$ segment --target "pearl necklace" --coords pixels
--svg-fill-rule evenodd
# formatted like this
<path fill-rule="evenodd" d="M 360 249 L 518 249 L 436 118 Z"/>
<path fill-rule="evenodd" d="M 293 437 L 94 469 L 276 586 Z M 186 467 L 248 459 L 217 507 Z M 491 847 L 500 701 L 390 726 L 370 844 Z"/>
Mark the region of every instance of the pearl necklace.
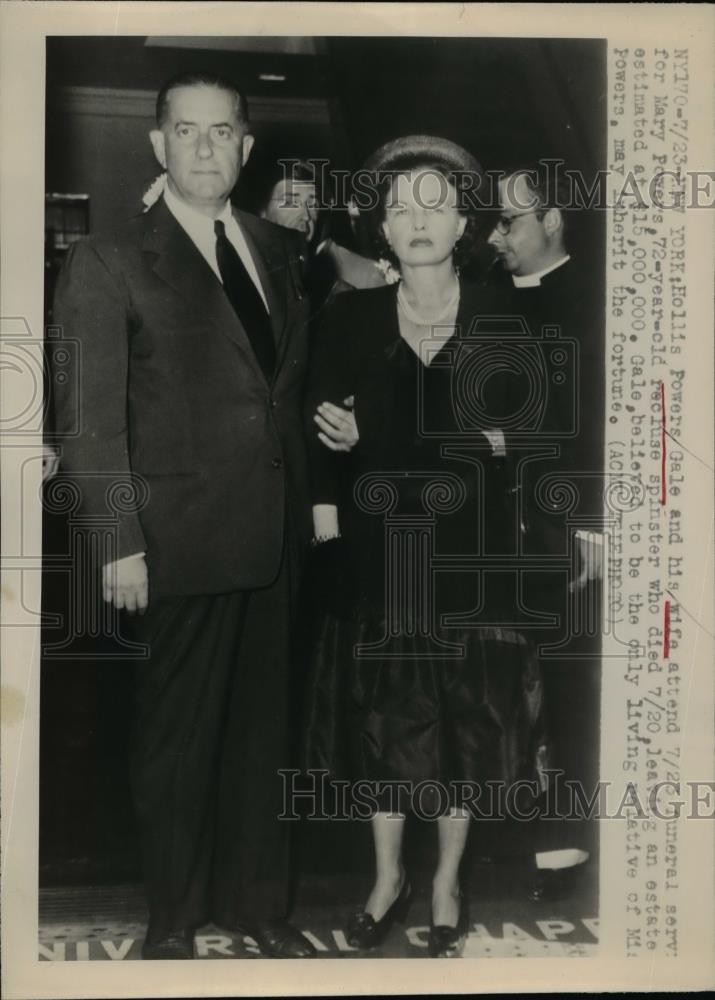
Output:
<path fill-rule="evenodd" d="M 420 315 L 407 301 L 404 294 L 402 282 L 398 287 L 397 294 L 398 303 L 407 318 L 416 325 L 421 326 L 428 326 L 436 324 L 443 320 L 452 310 L 458 301 L 460 293 L 460 286 L 457 280 L 455 291 L 447 304 L 439 314 L 433 317 L 427 319 Z"/>

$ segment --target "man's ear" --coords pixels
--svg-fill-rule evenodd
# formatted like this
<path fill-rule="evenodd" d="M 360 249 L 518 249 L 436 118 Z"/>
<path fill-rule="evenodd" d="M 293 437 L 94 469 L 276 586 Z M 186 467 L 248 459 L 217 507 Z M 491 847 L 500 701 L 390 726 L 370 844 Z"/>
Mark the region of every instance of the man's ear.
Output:
<path fill-rule="evenodd" d="M 252 134 L 245 134 L 242 140 L 242 164 L 246 163 L 249 157 L 254 144 L 255 138 Z"/>
<path fill-rule="evenodd" d="M 163 132 L 159 129 L 150 130 L 149 136 L 153 149 L 156 158 L 163 169 L 166 169 L 165 141 Z"/>
<path fill-rule="evenodd" d="M 560 209 L 553 207 L 548 209 L 544 215 L 542 220 L 545 231 L 549 236 L 555 236 L 563 227 L 563 221 Z"/>

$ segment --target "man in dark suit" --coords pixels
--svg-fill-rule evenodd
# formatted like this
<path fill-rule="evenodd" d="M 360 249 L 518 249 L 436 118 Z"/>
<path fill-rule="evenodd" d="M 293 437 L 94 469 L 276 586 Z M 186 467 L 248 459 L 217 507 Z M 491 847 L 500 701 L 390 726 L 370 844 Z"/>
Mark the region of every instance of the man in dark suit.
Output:
<path fill-rule="evenodd" d="M 289 871 L 288 824 L 280 821 L 283 788 L 278 769 L 290 765 L 290 725 L 293 714 L 290 643 L 300 556 L 311 533 L 300 407 L 307 348 L 307 304 L 301 291 L 301 236 L 232 209 L 229 197 L 252 147 L 245 101 L 232 84 L 208 74 L 190 74 L 169 81 L 157 98 L 157 127 L 150 134 L 155 155 L 167 174 L 164 194 L 150 210 L 113 232 L 75 244 L 57 287 L 56 319 L 81 346 L 75 390 L 70 378 L 57 399 L 58 433 L 69 430 L 78 411 L 80 434 L 65 437 L 62 460 L 66 472 L 79 475 L 86 515 L 116 520 L 102 572 L 105 599 L 132 615 L 128 627 L 150 652 L 137 671 L 137 712 L 131 764 L 134 799 L 142 839 L 150 917 L 143 958 L 192 958 L 194 929 L 208 921 L 253 935 L 264 954 L 281 958 L 314 955 L 313 946 L 286 921 Z M 107 511 L 108 483 L 129 481 L 134 488 Z"/>
<path fill-rule="evenodd" d="M 519 485 L 524 554 L 542 559 L 573 557 L 574 572 L 568 581 L 560 569 L 524 573 L 523 592 L 527 609 L 557 622 L 551 627 L 534 627 L 533 636 L 539 646 L 553 741 L 552 768 L 563 771 L 565 779 L 581 782 L 590 798 L 597 777 L 599 698 L 598 580 L 601 574 L 604 399 L 604 347 L 602 281 L 599 269 L 573 257 L 567 249 L 569 214 L 568 187 L 554 182 L 541 164 L 509 172 L 499 183 L 500 216 L 488 239 L 502 267 L 497 279 L 508 293 L 512 311 L 524 318 L 534 338 L 556 330 L 562 341 L 575 341 L 573 384 L 554 389 L 559 374 L 548 370 L 543 395 L 548 400 L 534 445 L 545 446 L 543 457 L 530 456 L 521 466 Z M 541 820 L 536 861 L 539 873 L 532 884 L 532 896 L 539 897 L 556 892 L 590 855 L 593 831 L 578 821 Z M 566 484 L 574 503 L 562 504 L 566 492 L 544 489 L 547 476 Z M 562 782 L 556 808 L 569 809 Z M 566 361 L 571 349 L 561 353 Z"/>

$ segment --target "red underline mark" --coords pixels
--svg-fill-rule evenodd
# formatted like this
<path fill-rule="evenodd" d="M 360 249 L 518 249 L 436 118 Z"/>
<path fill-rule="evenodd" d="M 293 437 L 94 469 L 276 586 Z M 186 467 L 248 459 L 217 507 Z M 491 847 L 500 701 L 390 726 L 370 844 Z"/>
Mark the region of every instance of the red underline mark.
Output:
<path fill-rule="evenodd" d="M 663 381 L 661 379 L 660 384 L 661 427 L 661 500 L 660 498 L 661 505 L 665 506 L 666 502 L 666 421 L 665 398 L 665 390 Z"/>
<path fill-rule="evenodd" d="M 661 495 L 660 502 L 663 507 L 666 503 L 666 424 L 665 391 L 664 383 L 661 379 L 660 384 L 661 428 Z M 663 656 L 665 660 L 669 659 L 670 650 L 671 604 L 670 600 L 666 600 L 664 608 L 663 651 Z"/>

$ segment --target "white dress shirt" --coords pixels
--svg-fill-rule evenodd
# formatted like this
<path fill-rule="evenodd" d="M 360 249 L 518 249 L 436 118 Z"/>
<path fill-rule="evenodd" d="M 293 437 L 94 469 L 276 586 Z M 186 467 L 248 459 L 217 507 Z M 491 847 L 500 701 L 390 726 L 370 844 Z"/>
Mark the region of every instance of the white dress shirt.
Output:
<path fill-rule="evenodd" d="M 214 228 L 214 219 L 197 211 L 177 197 L 167 186 L 163 196 L 168 209 L 185 231 L 221 282 L 221 278 L 216 255 L 216 236 Z M 215 219 L 224 223 L 226 236 L 238 254 L 248 273 L 260 294 L 267 311 L 269 311 L 268 302 L 246 240 L 232 212 L 229 200 Z"/>

